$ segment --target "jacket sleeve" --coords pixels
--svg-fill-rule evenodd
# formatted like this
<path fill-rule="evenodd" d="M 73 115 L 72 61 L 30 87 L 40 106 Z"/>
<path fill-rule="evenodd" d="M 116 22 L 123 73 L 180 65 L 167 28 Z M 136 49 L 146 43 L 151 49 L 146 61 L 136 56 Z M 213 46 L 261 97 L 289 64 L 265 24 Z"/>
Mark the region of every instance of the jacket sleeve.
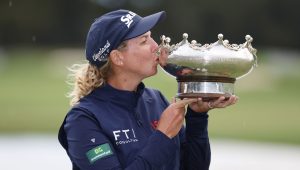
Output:
<path fill-rule="evenodd" d="M 206 113 L 197 113 L 192 110 L 188 107 L 187 109 L 186 118 L 186 126 L 185 130 L 181 135 L 181 170 L 208 170 L 209 168 L 211 157 L 210 145 L 209 140 L 207 127 L 208 125 L 208 114 Z"/>
<path fill-rule="evenodd" d="M 171 155 L 175 154 L 176 146 L 174 142 L 166 136 L 160 132 L 156 131 L 149 137 L 148 142 L 140 151 L 132 162 L 127 165 L 121 165 L 119 158 L 118 151 L 110 141 L 106 134 L 102 131 L 100 126 L 96 120 L 90 115 L 79 109 L 72 109 L 72 111 L 68 114 L 64 128 L 68 145 L 68 149 L 67 152 L 73 164 L 83 170 L 119 170 L 123 169 L 128 170 L 140 170 L 157 169 L 162 166 L 166 162 L 168 162 Z"/>

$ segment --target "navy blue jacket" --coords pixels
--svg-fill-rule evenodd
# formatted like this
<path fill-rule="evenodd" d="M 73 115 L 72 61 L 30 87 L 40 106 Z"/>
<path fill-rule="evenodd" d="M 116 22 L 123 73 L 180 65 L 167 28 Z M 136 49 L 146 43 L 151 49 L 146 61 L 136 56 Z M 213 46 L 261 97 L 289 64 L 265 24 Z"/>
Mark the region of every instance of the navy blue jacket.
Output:
<path fill-rule="evenodd" d="M 122 169 L 131 170 L 177 170 L 181 169 L 188 170 L 204 170 L 209 169 L 210 159 L 211 155 L 207 129 L 208 119 L 207 113 L 195 113 L 188 107 L 186 117 L 186 127 L 183 127 L 178 135 L 171 139 L 161 132 L 155 129 L 161 114 L 169 104 L 159 91 L 151 89 L 145 88 L 142 82 L 138 87 L 137 92 L 124 91 L 116 89 L 107 84 L 94 90 L 88 95 L 82 98 L 79 104 L 73 107 L 68 113 L 59 131 L 59 141 L 66 150 L 73 164 L 73 169 L 90 170 L 118 170 Z"/>

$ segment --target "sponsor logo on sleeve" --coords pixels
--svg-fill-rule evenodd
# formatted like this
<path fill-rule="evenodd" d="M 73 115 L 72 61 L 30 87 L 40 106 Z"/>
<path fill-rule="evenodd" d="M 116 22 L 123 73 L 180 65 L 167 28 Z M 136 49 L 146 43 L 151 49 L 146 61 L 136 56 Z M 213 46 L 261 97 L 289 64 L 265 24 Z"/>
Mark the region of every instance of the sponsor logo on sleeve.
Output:
<path fill-rule="evenodd" d="M 100 159 L 104 158 L 113 154 L 112 150 L 111 149 L 109 144 L 107 143 L 100 145 L 90 150 L 86 153 L 86 155 L 90 163 L 92 164 L 96 161 Z"/>

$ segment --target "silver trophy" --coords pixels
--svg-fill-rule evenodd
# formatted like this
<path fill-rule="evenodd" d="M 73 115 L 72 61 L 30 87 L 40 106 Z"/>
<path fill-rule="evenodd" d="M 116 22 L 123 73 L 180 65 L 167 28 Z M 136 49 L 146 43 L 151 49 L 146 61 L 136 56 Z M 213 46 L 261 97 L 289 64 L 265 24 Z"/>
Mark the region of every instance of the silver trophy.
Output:
<path fill-rule="evenodd" d="M 169 44 L 171 40 L 169 37 L 161 36 L 161 43 L 159 47 L 158 53 L 161 53 L 162 48 L 166 48 L 169 54 L 166 58 L 160 58 L 164 70 L 172 76 L 176 77 L 178 84 L 178 92 L 177 97 L 182 98 L 191 98 L 200 97 L 205 101 L 214 100 L 221 96 L 225 96 L 227 98 L 234 94 L 234 84 L 236 80 L 244 76 L 252 71 L 253 67 L 257 66 L 257 62 L 256 49 L 252 47 L 251 43 L 254 39 L 249 35 L 245 35 L 246 42 L 240 45 L 234 44 L 229 44 L 229 40 L 223 40 L 223 34 L 218 35 L 218 41 L 214 43 L 201 45 L 194 40 L 189 43 L 188 40 L 188 34 L 184 33 L 183 36 L 183 40 L 175 45 L 171 45 Z"/>

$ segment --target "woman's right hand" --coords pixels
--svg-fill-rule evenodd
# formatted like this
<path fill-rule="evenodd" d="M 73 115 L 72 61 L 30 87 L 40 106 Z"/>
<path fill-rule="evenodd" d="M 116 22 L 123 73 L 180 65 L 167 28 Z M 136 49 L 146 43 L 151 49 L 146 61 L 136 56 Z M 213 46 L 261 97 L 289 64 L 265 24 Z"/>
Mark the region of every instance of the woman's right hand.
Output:
<path fill-rule="evenodd" d="M 163 67 L 167 65 L 167 62 L 169 51 L 167 48 L 163 47 L 159 47 L 158 57 L 160 66 Z"/>
<path fill-rule="evenodd" d="M 177 102 L 174 98 L 171 104 L 165 109 L 160 118 L 157 128 L 157 130 L 159 130 L 163 133 L 170 138 L 172 138 L 177 135 L 180 130 L 182 127 L 184 121 L 185 113 L 185 106 L 192 103 L 197 101 L 196 97 L 194 100 L 194 98 L 192 99 L 185 99 L 178 101 Z"/>

